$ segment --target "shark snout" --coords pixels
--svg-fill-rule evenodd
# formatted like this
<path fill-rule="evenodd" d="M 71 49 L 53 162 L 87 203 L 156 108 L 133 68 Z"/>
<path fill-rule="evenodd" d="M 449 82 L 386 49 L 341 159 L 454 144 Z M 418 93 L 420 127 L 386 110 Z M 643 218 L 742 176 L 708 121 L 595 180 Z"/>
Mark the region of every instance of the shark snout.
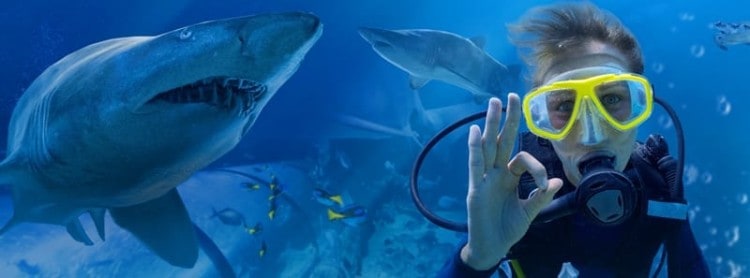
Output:
<path fill-rule="evenodd" d="M 254 16 L 241 23 L 237 31 L 239 46 L 239 56 L 237 60 L 243 62 L 237 67 L 245 69 L 237 77 L 254 81 L 268 85 L 268 93 L 265 97 L 270 98 L 279 86 L 285 83 L 297 69 L 305 56 L 322 34 L 323 25 L 317 16 L 309 13 L 297 12 L 268 14 Z"/>
<path fill-rule="evenodd" d="M 293 12 L 289 13 L 270 14 L 255 16 L 248 22 L 241 27 L 239 31 L 239 39 L 242 43 L 242 54 L 246 56 L 264 57 L 278 53 L 286 52 L 298 49 L 307 50 L 317 39 L 320 35 L 322 31 L 322 25 L 318 17 L 312 14 L 299 12 Z"/>
<path fill-rule="evenodd" d="M 280 25 L 286 23 L 290 25 L 290 28 L 301 30 L 305 34 L 309 35 L 308 39 L 310 39 L 318 33 L 322 27 L 322 25 L 319 18 L 313 14 L 309 13 L 299 12 L 290 12 L 276 15 L 281 18 L 277 20 Z"/>
<path fill-rule="evenodd" d="M 359 27 L 358 30 L 359 34 L 369 43 L 374 46 L 385 46 L 390 45 L 391 37 L 394 37 L 394 32 L 389 30 L 367 27 Z"/>

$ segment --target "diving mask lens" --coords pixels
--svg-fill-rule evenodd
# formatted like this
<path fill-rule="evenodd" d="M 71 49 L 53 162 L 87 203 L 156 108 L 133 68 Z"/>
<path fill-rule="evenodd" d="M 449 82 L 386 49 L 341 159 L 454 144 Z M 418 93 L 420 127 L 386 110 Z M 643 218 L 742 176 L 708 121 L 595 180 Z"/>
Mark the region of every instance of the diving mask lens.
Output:
<path fill-rule="evenodd" d="M 650 85 L 646 79 L 638 75 L 632 74 L 604 74 L 581 80 L 568 80 L 556 82 L 538 88 L 527 94 L 524 99 L 523 108 L 527 124 L 531 132 L 541 137 L 553 140 L 561 140 L 568 134 L 581 111 L 583 106 L 590 108 L 595 107 L 600 116 L 613 127 L 622 131 L 633 129 L 647 119 L 651 112 L 653 101 L 653 95 Z M 583 101 L 588 101 L 590 105 L 583 105 Z"/>

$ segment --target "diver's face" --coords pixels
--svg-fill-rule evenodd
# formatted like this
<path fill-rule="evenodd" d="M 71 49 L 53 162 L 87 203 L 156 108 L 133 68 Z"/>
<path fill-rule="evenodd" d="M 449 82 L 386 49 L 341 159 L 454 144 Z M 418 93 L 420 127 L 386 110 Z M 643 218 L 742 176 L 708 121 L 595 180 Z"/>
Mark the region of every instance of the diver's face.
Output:
<path fill-rule="evenodd" d="M 575 121 L 570 133 L 561 141 L 551 140 L 554 150 L 562 162 L 566 177 L 576 186 L 580 183 L 582 175 L 578 168 L 578 164 L 585 155 L 595 151 L 603 151 L 615 157 L 615 170 L 623 171 L 635 146 L 636 129 L 625 131 L 619 131 L 606 122 L 603 117 L 578 117 Z M 623 72 L 627 72 L 626 58 L 618 51 L 607 45 L 593 42 L 581 53 L 576 53 L 577 57 L 572 57 L 554 65 L 545 75 L 544 83 L 548 84 L 556 81 L 586 78 L 609 72 L 584 71 L 576 70 L 589 67 L 606 67 L 622 69 Z"/>

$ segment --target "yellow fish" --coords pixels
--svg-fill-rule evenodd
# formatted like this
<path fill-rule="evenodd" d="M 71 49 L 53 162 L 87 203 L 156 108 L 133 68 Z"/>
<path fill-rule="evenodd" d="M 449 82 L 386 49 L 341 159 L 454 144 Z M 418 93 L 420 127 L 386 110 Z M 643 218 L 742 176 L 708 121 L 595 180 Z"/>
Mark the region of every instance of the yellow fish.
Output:
<path fill-rule="evenodd" d="M 270 207 L 268 212 L 268 216 L 270 220 L 273 220 L 275 216 L 276 210 L 276 202 L 272 201 L 270 203 Z"/>
<path fill-rule="evenodd" d="M 351 205 L 339 210 L 335 210 L 328 207 L 327 214 L 329 221 L 341 221 L 351 226 L 356 226 L 361 223 L 364 222 L 367 216 L 367 210 L 363 206 L 357 205 Z"/>
<path fill-rule="evenodd" d="M 256 235 L 262 232 L 263 230 L 263 228 L 261 222 L 258 222 L 254 225 L 256 226 L 251 227 L 245 226 L 245 230 L 249 233 L 247 234 Z"/>
<path fill-rule="evenodd" d="M 243 185 L 246 189 L 253 190 L 257 190 L 261 187 L 259 183 L 243 183 Z"/>
<path fill-rule="evenodd" d="M 264 240 L 263 242 L 262 240 L 261 247 L 258 252 L 259 257 L 262 258 L 265 256 L 267 250 L 267 246 Z"/>
<path fill-rule="evenodd" d="M 346 215 L 336 212 L 329 208 L 327 211 L 328 218 L 330 221 L 334 221 L 338 220 L 343 219 L 347 216 Z"/>
<path fill-rule="evenodd" d="M 332 206 L 336 203 L 339 207 L 343 206 L 343 200 L 341 196 L 342 195 L 333 195 L 324 190 L 319 188 L 315 188 L 313 191 L 313 198 L 318 202 L 324 205 L 328 206 Z"/>
<path fill-rule="evenodd" d="M 278 184 L 278 180 L 275 175 L 271 175 L 271 180 L 268 185 L 271 190 L 273 191 L 276 187 Z"/>

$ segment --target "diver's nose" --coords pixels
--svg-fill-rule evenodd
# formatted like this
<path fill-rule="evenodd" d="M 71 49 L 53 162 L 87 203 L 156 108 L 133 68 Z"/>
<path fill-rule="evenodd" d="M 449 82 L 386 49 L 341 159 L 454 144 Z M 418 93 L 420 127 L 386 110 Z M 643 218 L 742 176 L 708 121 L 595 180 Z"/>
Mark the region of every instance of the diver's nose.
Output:
<path fill-rule="evenodd" d="M 585 100 L 580 104 L 582 105 L 578 119 L 578 123 L 580 126 L 581 135 L 580 133 L 580 143 L 586 146 L 592 146 L 601 143 L 604 139 L 604 132 L 602 128 L 603 120 L 597 112 L 596 107 L 589 101 Z"/>

